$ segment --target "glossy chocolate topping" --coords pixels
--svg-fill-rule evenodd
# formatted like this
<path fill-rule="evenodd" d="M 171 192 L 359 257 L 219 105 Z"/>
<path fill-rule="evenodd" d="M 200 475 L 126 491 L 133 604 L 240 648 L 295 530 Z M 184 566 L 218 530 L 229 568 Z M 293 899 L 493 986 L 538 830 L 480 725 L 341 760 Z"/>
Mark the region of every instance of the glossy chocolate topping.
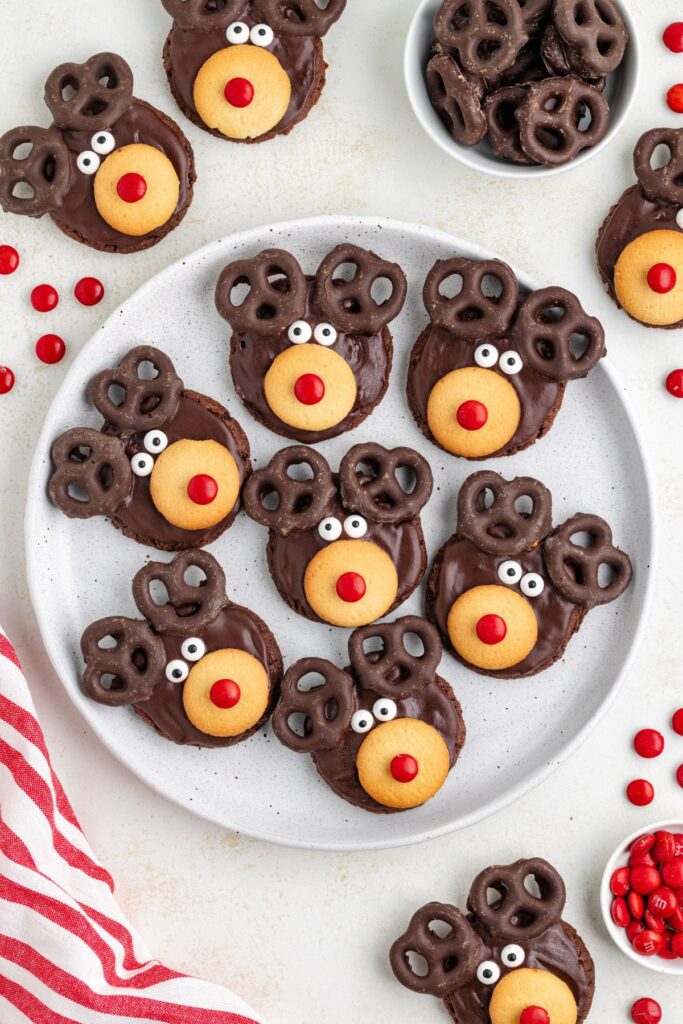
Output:
<path fill-rule="evenodd" d="M 540 545 L 535 550 L 515 556 L 514 560 L 521 565 L 524 573 L 533 572 L 542 576 L 545 586 L 541 594 L 529 600 L 538 620 L 538 637 L 536 645 L 527 657 L 517 665 L 505 671 L 480 670 L 466 662 L 469 667 L 486 675 L 502 678 L 519 678 L 538 672 L 552 663 L 561 655 L 568 641 L 580 624 L 584 611 L 562 597 L 550 581 Z M 428 617 L 437 625 L 446 645 L 458 657 L 448 637 L 447 620 L 451 606 L 462 593 L 476 586 L 485 585 L 505 586 L 498 577 L 498 567 L 510 557 L 488 555 L 467 540 L 455 534 L 437 554 L 428 586 L 427 605 Z"/>
<path fill-rule="evenodd" d="M 70 152 L 70 184 L 58 210 L 52 216 L 58 225 L 69 232 L 74 232 L 90 242 L 122 251 L 126 249 L 138 249 L 164 232 L 166 225 L 145 235 L 139 236 L 126 235 L 109 226 L 98 213 L 94 198 L 95 175 L 85 175 L 76 166 L 76 159 L 81 152 L 92 149 L 92 138 L 95 132 L 66 130 L 61 134 Z M 191 148 L 177 125 L 168 117 L 146 102 L 134 98 L 133 103 L 110 129 L 115 139 L 117 149 L 135 143 L 142 143 L 155 147 L 165 154 L 174 166 L 180 182 L 179 201 L 171 220 L 177 219 L 190 201 L 195 174 Z"/>
<path fill-rule="evenodd" d="M 459 704 L 449 684 L 437 675 L 434 680 L 406 698 L 396 700 L 399 717 L 419 719 L 432 726 L 440 733 L 448 748 L 452 768 L 465 741 L 465 729 Z M 377 813 L 393 813 L 403 809 L 384 806 L 373 799 L 361 786 L 356 767 L 356 756 L 365 736 L 349 728 L 336 746 L 329 750 L 321 750 L 312 755 L 317 769 L 323 779 L 342 798 L 359 807 Z M 377 691 L 369 691 L 356 686 L 356 708 L 370 711 L 378 698 Z M 347 672 L 353 675 L 351 668 L 345 668 Z"/>

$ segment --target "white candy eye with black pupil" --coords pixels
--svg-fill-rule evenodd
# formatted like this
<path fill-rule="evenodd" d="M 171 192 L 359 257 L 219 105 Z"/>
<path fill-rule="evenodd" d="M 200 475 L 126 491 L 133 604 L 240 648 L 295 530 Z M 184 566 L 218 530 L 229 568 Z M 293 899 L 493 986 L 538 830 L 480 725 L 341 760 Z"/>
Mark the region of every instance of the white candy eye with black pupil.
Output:
<path fill-rule="evenodd" d="M 501 955 L 501 960 L 504 965 L 511 968 L 516 968 L 522 965 L 525 959 L 525 953 L 521 946 L 514 944 L 510 944 L 503 948 Z"/>
<path fill-rule="evenodd" d="M 184 641 L 181 647 L 181 653 L 184 659 L 191 662 L 199 661 L 203 657 L 206 652 L 206 645 L 202 639 L 194 637 L 190 637 Z"/>
<path fill-rule="evenodd" d="M 358 515 L 353 515 L 346 518 L 343 525 L 344 531 L 348 536 L 354 539 L 362 538 L 367 533 L 367 523 L 365 519 Z"/>
<path fill-rule="evenodd" d="M 479 982 L 486 985 L 492 985 L 496 984 L 500 977 L 500 969 L 494 961 L 484 961 L 478 966 L 476 975 Z"/>
<path fill-rule="evenodd" d="M 100 167 L 100 158 L 94 151 L 84 151 L 78 155 L 76 162 L 80 172 L 86 175 L 94 175 Z"/>
<path fill-rule="evenodd" d="M 159 454 L 165 450 L 168 444 L 168 439 L 165 433 L 160 430 L 153 430 L 146 433 L 143 440 L 144 446 L 147 452 L 154 455 Z"/>
<path fill-rule="evenodd" d="M 544 591 L 544 580 L 538 573 L 528 573 L 523 576 L 520 584 L 520 588 L 523 594 L 530 598 L 539 596 Z"/>
<path fill-rule="evenodd" d="M 226 38 L 229 43 L 233 44 L 248 43 L 250 35 L 249 28 L 246 23 L 240 22 L 233 22 L 226 30 Z"/>
<path fill-rule="evenodd" d="M 185 681 L 189 673 L 187 664 L 182 659 L 174 659 L 167 664 L 165 671 L 166 678 L 173 683 L 180 683 Z"/>
<path fill-rule="evenodd" d="M 310 341 L 313 333 L 310 325 L 306 321 L 301 320 L 293 322 L 288 331 L 288 339 L 294 344 L 302 344 Z"/>
<path fill-rule="evenodd" d="M 522 577 L 522 569 L 520 565 L 513 560 L 507 560 L 498 567 L 498 577 L 501 582 L 510 585 L 514 585 L 518 583 Z"/>
<path fill-rule="evenodd" d="M 342 524 L 335 517 L 327 517 L 321 521 L 318 527 L 318 531 L 321 538 L 326 541 L 335 541 L 341 536 L 342 530 Z"/>
<path fill-rule="evenodd" d="M 676 218 L 676 222 L 678 227 L 683 230 L 683 208 L 678 211 Z"/>
<path fill-rule="evenodd" d="M 270 46 L 274 39 L 274 33 L 270 26 L 263 24 L 258 24 L 251 29 L 250 39 L 253 44 L 258 46 L 265 47 Z"/>
<path fill-rule="evenodd" d="M 374 722 L 372 714 L 368 711 L 363 710 L 359 710 L 353 713 L 351 720 L 351 727 L 354 732 L 358 734 L 363 734 L 368 732 L 372 729 Z"/>
<path fill-rule="evenodd" d="M 374 703 L 373 708 L 373 715 L 376 720 L 380 722 L 389 721 L 393 720 L 396 716 L 398 712 L 397 706 L 395 702 L 388 698 L 381 698 Z"/>
<path fill-rule="evenodd" d="M 102 155 L 106 155 L 112 152 L 116 145 L 114 137 L 110 132 L 102 131 L 94 135 L 91 140 L 91 146 L 93 151 L 97 154 Z"/>
<path fill-rule="evenodd" d="M 135 476 L 140 477 L 146 477 L 151 475 L 154 467 L 154 460 L 150 453 L 144 452 L 139 452 L 134 455 L 131 460 L 131 468 Z"/>
<path fill-rule="evenodd" d="M 503 354 L 500 359 L 500 367 L 503 372 L 508 375 L 515 375 L 521 371 L 523 364 L 521 357 L 517 352 L 511 350 L 504 353 Z"/>
<path fill-rule="evenodd" d="M 315 326 L 314 335 L 315 341 L 324 346 L 331 346 L 337 341 L 338 334 L 335 328 L 330 323 L 321 323 Z"/>
<path fill-rule="evenodd" d="M 491 344 L 487 343 L 478 346 L 474 354 L 475 363 L 479 366 L 485 368 L 493 367 L 497 363 L 499 354 L 497 348 Z"/>

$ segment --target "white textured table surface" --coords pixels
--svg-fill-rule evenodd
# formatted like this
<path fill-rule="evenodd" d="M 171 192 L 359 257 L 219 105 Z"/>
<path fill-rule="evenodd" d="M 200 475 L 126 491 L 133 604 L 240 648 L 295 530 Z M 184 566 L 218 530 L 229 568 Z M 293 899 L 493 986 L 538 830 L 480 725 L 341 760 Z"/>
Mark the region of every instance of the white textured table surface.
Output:
<path fill-rule="evenodd" d="M 668 397 L 661 384 L 668 370 L 683 363 L 681 333 L 647 332 L 616 311 L 602 291 L 593 263 L 594 236 L 610 204 L 632 180 L 631 151 L 641 130 L 676 121 L 661 98 L 667 86 L 683 78 L 683 56 L 672 56 L 658 42 L 662 28 L 681 14 L 679 3 L 629 0 L 641 32 L 644 62 L 641 90 L 630 124 L 605 152 L 582 168 L 539 185 L 504 183 L 472 175 L 449 161 L 421 132 L 404 97 L 401 46 L 416 0 L 349 0 L 347 11 L 325 43 L 330 79 L 319 106 L 290 137 L 263 146 L 232 147 L 204 135 L 179 117 L 196 150 L 200 176 L 193 207 L 179 230 L 151 252 L 119 259 L 94 253 L 63 238 L 51 224 L 0 216 L 0 241 L 16 245 L 24 260 L 18 274 L 0 280 L 0 358 L 17 372 L 15 392 L 0 399 L 0 523 L 0 620 L 14 642 L 26 669 L 55 763 L 94 847 L 115 874 L 120 901 L 157 954 L 173 966 L 230 985 L 274 1023 L 337 1024 L 385 1019 L 397 1024 L 436 1024 L 447 1019 L 437 1001 L 404 993 L 387 971 L 386 950 L 416 906 L 430 899 L 463 901 L 473 875 L 488 863 L 539 853 L 557 864 L 569 884 L 567 918 L 578 927 L 597 961 L 598 983 L 592 1021 L 621 1024 L 633 998 L 646 993 L 662 1001 L 666 1024 L 677 1024 L 683 1016 L 681 981 L 634 967 L 612 947 L 599 918 L 597 887 L 604 860 L 621 836 L 654 818 L 683 817 L 683 793 L 673 782 L 673 770 L 683 759 L 683 743 L 665 728 L 672 710 L 683 703 L 681 604 L 683 597 L 683 404 Z M 378 214 L 429 223 L 489 246 L 540 281 L 572 287 L 606 325 L 611 356 L 622 377 L 651 456 L 658 492 L 660 545 L 655 596 L 643 642 L 616 704 L 579 753 L 540 787 L 508 810 L 470 829 L 423 846 L 386 853 L 327 855 L 275 848 L 212 828 L 157 797 L 109 756 L 72 709 L 43 652 L 26 591 L 22 524 L 28 466 L 40 424 L 70 360 L 105 316 L 152 273 L 211 239 L 254 224 L 322 212 Z M 158 0 L 62 0 L 61 5 L 2 0 L 0 131 L 21 123 L 45 124 L 42 83 L 54 65 L 110 48 L 126 56 L 136 74 L 136 93 L 176 116 L 158 56 L 169 22 Z M 643 724 L 663 728 L 669 740 L 666 755 L 648 766 L 630 751 L 631 734 Z M 65 336 L 70 354 L 61 366 L 45 367 L 34 358 L 32 343 L 48 329 Z M 93 310 L 82 309 L 68 297 L 75 280 L 86 274 L 98 275 L 108 287 L 105 301 Z M 64 300 L 53 317 L 40 317 L 28 305 L 29 288 L 45 279 L 60 288 Z M 652 807 L 637 811 L 622 797 L 625 782 L 642 773 L 658 785 Z"/>

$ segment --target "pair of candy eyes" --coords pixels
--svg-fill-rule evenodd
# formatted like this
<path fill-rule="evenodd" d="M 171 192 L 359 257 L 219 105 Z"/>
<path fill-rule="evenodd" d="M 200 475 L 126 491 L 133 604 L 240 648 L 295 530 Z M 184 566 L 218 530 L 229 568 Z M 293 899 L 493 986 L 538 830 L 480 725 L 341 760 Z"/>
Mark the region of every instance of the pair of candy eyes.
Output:
<path fill-rule="evenodd" d="M 493 985 L 497 983 L 500 977 L 501 973 L 500 967 L 493 960 L 488 960 L 483 962 L 478 966 L 476 974 L 478 981 L 485 985 Z M 512 968 L 516 968 L 522 965 L 525 959 L 525 954 L 523 948 L 516 944 L 511 944 L 503 948 L 501 955 L 501 960 L 506 967 Z"/>
<path fill-rule="evenodd" d="M 131 458 L 131 467 L 135 476 L 144 477 L 151 475 L 154 467 L 154 460 L 153 456 L 160 454 L 165 450 L 168 445 L 168 438 L 166 434 L 160 430 L 153 430 L 146 433 L 143 439 L 143 444 L 146 451 L 137 453 Z"/>
<path fill-rule="evenodd" d="M 392 700 L 388 698 L 380 698 L 373 705 L 372 712 L 364 710 L 359 710 L 354 713 L 351 719 L 351 727 L 354 732 L 358 734 L 364 734 L 369 732 L 373 727 L 376 722 L 386 722 L 391 721 L 396 717 L 398 710 L 396 703 Z"/>
<path fill-rule="evenodd" d="M 309 342 L 313 336 L 315 341 L 324 346 L 331 346 L 337 341 L 338 333 L 331 324 L 323 322 L 316 325 L 314 329 L 305 321 L 297 320 L 288 328 L 288 339 L 294 344 L 303 344 Z"/>
<path fill-rule="evenodd" d="M 489 343 L 485 343 L 477 347 L 474 354 L 475 363 L 482 368 L 491 368 L 498 363 L 502 372 L 508 375 L 514 375 L 520 372 L 523 367 L 523 362 L 519 353 L 513 350 L 508 350 L 500 355 L 496 347 Z"/>
<path fill-rule="evenodd" d="M 545 584 L 543 579 L 539 574 L 531 572 L 524 574 L 520 564 L 512 560 L 507 560 L 498 567 L 498 577 L 503 584 L 510 585 L 514 585 L 520 582 L 520 589 L 525 596 L 529 598 L 537 597 L 543 592 Z"/>
<path fill-rule="evenodd" d="M 258 24 L 251 28 L 244 22 L 235 22 L 228 26 L 226 33 L 226 37 L 229 44 L 245 44 L 250 40 L 252 44 L 263 47 L 267 47 L 272 44 L 274 37 L 274 31 L 266 24 Z"/>
<path fill-rule="evenodd" d="M 167 665 L 165 671 L 166 678 L 173 683 L 180 683 L 185 681 L 189 673 L 189 668 L 187 662 L 197 662 L 206 654 L 206 645 L 200 638 L 190 637 L 185 640 L 181 647 L 181 653 L 184 660 L 178 659 L 171 660 Z"/>
<path fill-rule="evenodd" d="M 91 140 L 91 149 L 81 152 L 78 156 L 76 161 L 78 169 L 84 174 L 89 175 L 94 175 L 100 167 L 101 161 L 101 157 L 109 154 L 115 149 L 116 143 L 113 135 L 110 132 L 102 131 L 95 134 Z"/>
<path fill-rule="evenodd" d="M 329 542 L 338 540 L 341 535 L 343 530 L 347 536 L 353 539 L 360 539 L 367 533 L 368 525 L 365 519 L 358 515 L 353 515 L 346 518 L 342 524 L 339 520 L 334 517 L 327 517 L 320 522 L 318 529 L 319 535 L 324 541 Z"/>

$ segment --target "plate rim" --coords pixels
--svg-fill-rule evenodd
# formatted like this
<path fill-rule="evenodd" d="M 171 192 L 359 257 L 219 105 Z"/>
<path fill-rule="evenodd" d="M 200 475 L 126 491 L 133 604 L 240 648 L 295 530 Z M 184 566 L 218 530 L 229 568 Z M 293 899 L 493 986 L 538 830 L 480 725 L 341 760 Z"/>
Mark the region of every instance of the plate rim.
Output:
<path fill-rule="evenodd" d="M 100 333 L 120 316 L 124 307 L 182 268 L 189 261 L 195 262 L 230 244 L 240 245 L 265 238 L 269 233 L 318 228 L 342 231 L 356 228 L 388 230 L 416 235 L 426 235 L 433 241 L 478 252 L 481 259 L 499 258 L 487 248 L 444 230 L 421 223 L 367 215 L 325 214 L 263 224 L 218 238 L 182 256 L 146 280 L 116 307 L 82 346 L 49 405 L 34 448 L 27 481 L 27 496 L 24 517 L 25 556 L 28 590 L 42 643 L 51 665 L 70 701 L 98 739 L 118 762 L 154 792 L 199 818 L 228 830 L 281 847 L 336 852 L 370 851 L 416 845 L 466 828 L 493 815 L 514 803 L 548 779 L 562 764 L 571 758 L 603 719 L 614 702 L 631 667 L 639 646 L 652 602 L 658 545 L 655 480 L 646 457 L 646 448 L 638 424 L 615 369 L 607 356 L 599 364 L 606 374 L 631 428 L 646 487 L 646 502 L 649 525 L 647 540 L 647 573 L 638 618 L 629 649 L 611 689 L 598 708 L 579 731 L 560 748 L 555 757 L 498 796 L 494 796 L 475 811 L 435 828 L 414 832 L 407 836 L 360 841 L 310 841 L 271 833 L 266 829 L 245 828 L 228 824 L 210 811 L 194 806 L 137 771 L 125 758 L 122 751 L 108 739 L 112 733 L 90 717 L 64 678 L 39 615 L 38 548 L 32 542 L 34 496 L 42 490 L 45 459 L 50 451 L 50 420 L 63 392 L 78 378 Z M 529 275 L 511 265 L 518 279 L 526 287 L 534 289 L 538 286 Z"/>

